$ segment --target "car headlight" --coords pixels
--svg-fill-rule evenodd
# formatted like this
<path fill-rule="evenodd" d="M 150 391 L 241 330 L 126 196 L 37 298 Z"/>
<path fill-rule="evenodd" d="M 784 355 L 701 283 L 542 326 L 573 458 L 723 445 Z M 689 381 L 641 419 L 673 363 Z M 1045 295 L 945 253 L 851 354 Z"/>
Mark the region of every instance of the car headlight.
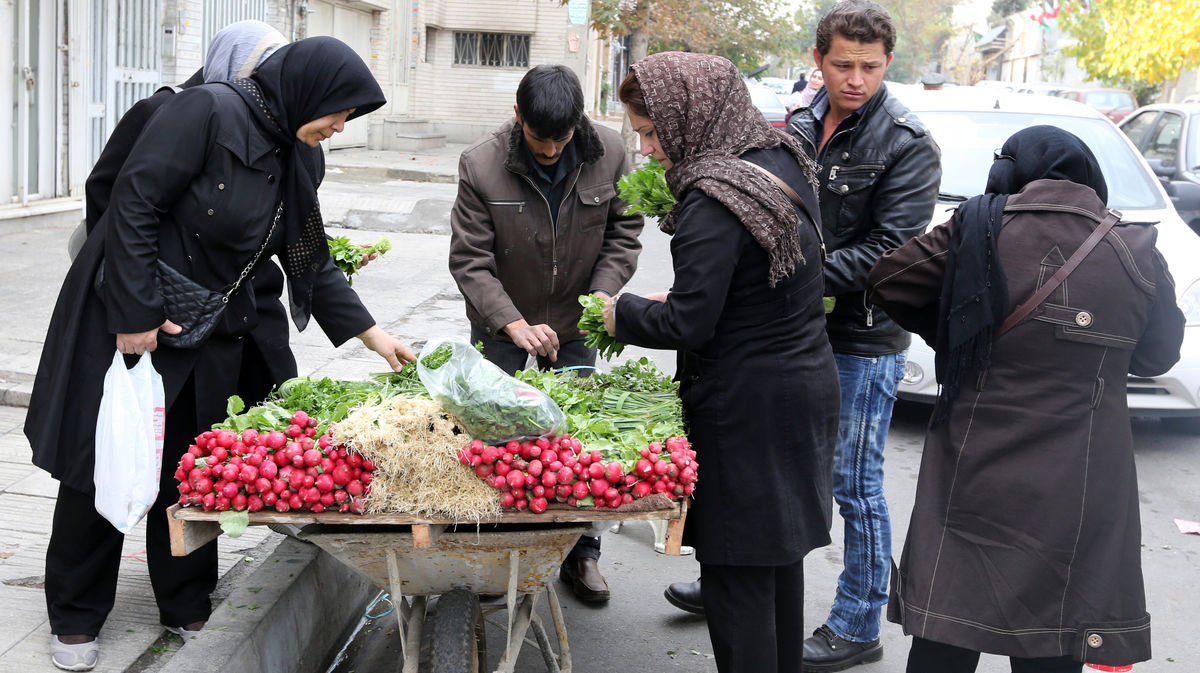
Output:
<path fill-rule="evenodd" d="M 909 385 L 916 385 L 922 382 L 925 378 L 925 374 L 921 366 L 911 361 L 906 361 L 902 383 Z"/>
<path fill-rule="evenodd" d="M 1200 281 L 1195 281 L 1190 285 L 1185 293 L 1178 299 L 1178 304 L 1185 317 L 1185 326 L 1192 326 L 1200 325 Z"/>

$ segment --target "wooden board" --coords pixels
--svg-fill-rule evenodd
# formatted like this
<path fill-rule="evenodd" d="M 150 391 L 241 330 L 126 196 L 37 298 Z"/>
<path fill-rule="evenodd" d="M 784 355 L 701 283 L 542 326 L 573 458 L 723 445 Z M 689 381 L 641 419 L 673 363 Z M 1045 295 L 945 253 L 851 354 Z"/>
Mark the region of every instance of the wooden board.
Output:
<path fill-rule="evenodd" d="M 401 513 L 347 514 L 332 512 L 315 513 L 306 511 L 278 512 L 266 510 L 249 514 L 249 525 L 285 524 L 368 525 L 408 525 L 413 527 L 413 543 L 416 548 L 429 548 L 445 525 L 485 523 L 571 523 L 603 521 L 650 520 L 668 520 L 667 553 L 678 556 L 687 501 L 673 502 L 658 493 L 616 509 L 572 507 L 564 503 L 552 503 L 544 513 L 508 511 L 494 517 L 486 517 L 478 521 L 458 521 L 447 518 Z M 167 510 L 172 555 L 185 556 L 220 535 L 219 512 L 206 512 L 198 507 L 182 507 L 177 504 Z"/>

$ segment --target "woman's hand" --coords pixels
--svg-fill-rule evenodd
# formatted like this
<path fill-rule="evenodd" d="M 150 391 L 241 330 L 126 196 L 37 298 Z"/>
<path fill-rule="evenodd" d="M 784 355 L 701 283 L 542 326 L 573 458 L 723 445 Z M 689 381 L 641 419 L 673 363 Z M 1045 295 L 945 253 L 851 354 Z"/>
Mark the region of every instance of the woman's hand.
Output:
<path fill-rule="evenodd" d="M 116 344 L 119 351 L 124 354 L 131 355 L 141 355 L 146 352 L 154 352 L 157 347 L 157 335 L 160 330 L 172 335 L 181 333 L 182 328 L 168 319 L 160 326 L 151 330 L 139 333 L 129 333 L 117 334 Z"/>
<path fill-rule="evenodd" d="M 404 344 L 394 337 L 375 325 L 358 336 L 365 346 L 385 359 L 394 371 L 400 371 L 404 363 L 416 361 L 416 355 Z"/>
<path fill-rule="evenodd" d="M 669 291 L 665 292 L 658 292 L 645 295 L 643 296 L 647 299 L 664 303 L 666 302 L 669 295 Z"/>
<path fill-rule="evenodd" d="M 604 323 L 605 329 L 609 334 L 615 336 L 615 297 L 605 297 L 605 302 L 602 311 L 602 315 Z"/>
<path fill-rule="evenodd" d="M 377 251 L 366 255 L 366 250 L 372 248 L 373 244 L 358 244 L 358 247 L 362 248 L 364 252 L 362 259 L 359 265 L 359 269 L 364 268 L 372 261 L 373 261 L 379 257 L 379 253 Z"/>

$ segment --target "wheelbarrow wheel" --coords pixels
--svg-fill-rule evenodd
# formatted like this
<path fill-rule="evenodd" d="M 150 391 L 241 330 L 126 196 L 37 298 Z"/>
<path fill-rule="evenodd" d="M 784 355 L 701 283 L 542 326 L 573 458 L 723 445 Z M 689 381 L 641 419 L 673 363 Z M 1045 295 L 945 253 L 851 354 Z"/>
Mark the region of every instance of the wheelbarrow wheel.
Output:
<path fill-rule="evenodd" d="M 438 600 L 436 612 L 434 616 L 432 636 L 432 673 L 476 673 L 481 670 L 477 632 L 477 626 L 482 620 L 477 594 L 463 589 L 456 589 L 442 595 Z"/>

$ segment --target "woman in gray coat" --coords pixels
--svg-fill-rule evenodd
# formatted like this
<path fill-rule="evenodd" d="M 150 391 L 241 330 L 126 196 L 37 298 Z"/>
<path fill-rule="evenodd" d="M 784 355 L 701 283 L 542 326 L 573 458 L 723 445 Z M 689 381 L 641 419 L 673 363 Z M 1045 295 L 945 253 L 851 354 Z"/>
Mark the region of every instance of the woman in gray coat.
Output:
<path fill-rule="evenodd" d="M 1152 224 L 1118 223 L 1046 299 L 1007 332 L 997 331 L 1010 315 L 1055 274 L 1105 219 L 1106 184 L 1092 152 L 1074 135 L 1041 125 L 1015 133 L 998 153 L 984 195 L 964 202 L 949 222 L 883 256 L 870 273 L 871 298 L 899 323 L 935 347 L 940 394 L 926 440 L 910 527 L 898 573 L 893 573 L 889 618 L 914 637 L 907 671 L 921 673 L 974 671 L 981 651 L 1011 657 L 1013 671 L 1080 672 L 1084 662 L 1116 667 L 1150 658 L 1150 617 L 1146 610 L 1140 561 L 1138 493 L 1126 392 L 1126 375 L 1157 376 L 1177 361 L 1185 324 L 1166 265 L 1155 248 L 1156 230 Z"/>

